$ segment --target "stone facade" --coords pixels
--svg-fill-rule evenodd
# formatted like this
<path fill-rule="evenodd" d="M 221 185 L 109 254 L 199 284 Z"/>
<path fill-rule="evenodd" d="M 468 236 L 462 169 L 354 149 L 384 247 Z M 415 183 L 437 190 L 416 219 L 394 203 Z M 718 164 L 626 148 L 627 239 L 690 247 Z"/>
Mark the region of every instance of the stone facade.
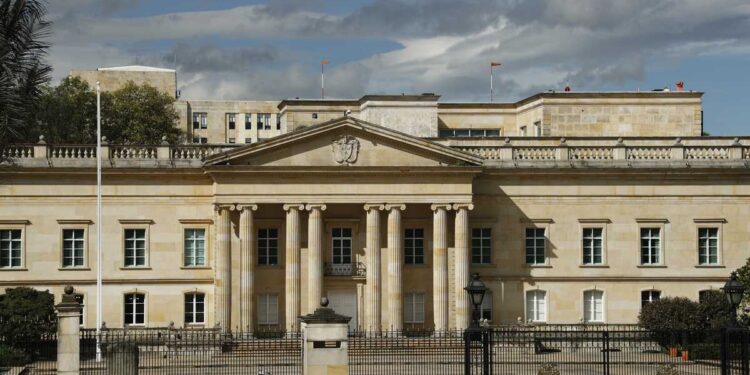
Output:
<path fill-rule="evenodd" d="M 742 201 L 750 190 L 747 162 L 750 158 L 750 138 L 697 137 L 665 138 L 642 137 L 465 139 L 424 139 L 352 117 L 344 117 L 239 148 L 192 145 L 149 147 L 107 145 L 103 150 L 103 319 L 110 328 L 132 323 L 136 306 L 125 302 L 133 294 L 143 295 L 142 326 L 179 325 L 252 329 L 274 327 L 298 331 L 298 316 L 312 312 L 324 295 L 336 311 L 353 317 L 350 325 L 366 329 L 465 328 L 469 309 L 461 289 L 471 273 L 478 272 L 491 291 L 483 315 L 497 325 L 527 319 L 549 323 L 605 322 L 633 324 L 645 297 L 682 295 L 696 300 L 702 290 L 721 288 L 731 270 L 745 264 L 750 236 L 746 222 L 750 213 Z M 16 245 L 20 253 L 0 253 L 0 283 L 3 287 L 30 286 L 60 294 L 64 285 L 73 285 L 84 298 L 84 326 L 95 325 L 95 160 L 92 146 L 14 145 L 1 152 L 9 158 L 0 169 L 0 250 Z M 73 242 L 81 263 L 69 264 Z M 143 260 L 133 261 L 140 250 Z"/>

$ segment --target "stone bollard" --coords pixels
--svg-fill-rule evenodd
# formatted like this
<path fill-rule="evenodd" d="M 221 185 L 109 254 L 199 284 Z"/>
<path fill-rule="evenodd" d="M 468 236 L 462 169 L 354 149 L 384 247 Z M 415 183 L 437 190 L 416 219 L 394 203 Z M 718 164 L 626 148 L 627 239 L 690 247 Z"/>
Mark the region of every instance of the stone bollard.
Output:
<path fill-rule="evenodd" d="M 138 346 L 134 343 L 124 342 L 107 345 L 106 350 L 106 356 L 107 374 L 112 375 L 137 375 L 139 366 L 139 351 Z"/>
<path fill-rule="evenodd" d="M 75 300 L 74 289 L 72 286 L 65 286 L 64 293 L 61 303 L 55 306 L 57 311 L 57 373 L 63 375 L 79 374 L 80 368 L 80 331 L 79 318 L 81 305 Z"/>
<path fill-rule="evenodd" d="M 316 309 L 314 313 L 300 317 L 303 337 L 303 375 L 348 375 L 349 371 L 348 360 L 348 324 L 352 317 L 336 314 L 332 309 L 328 308 L 328 299 L 324 296 L 321 300 L 321 307 Z"/>

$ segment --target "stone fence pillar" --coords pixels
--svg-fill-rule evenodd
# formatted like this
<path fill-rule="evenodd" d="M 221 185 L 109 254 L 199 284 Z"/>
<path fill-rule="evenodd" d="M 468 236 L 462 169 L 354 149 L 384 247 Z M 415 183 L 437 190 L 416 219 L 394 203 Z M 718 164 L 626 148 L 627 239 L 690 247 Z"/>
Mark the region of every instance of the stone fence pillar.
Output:
<path fill-rule="evenodd" d="M 303 375 L 348 375 L 349 371 L 348 364 L 348 324 L 352 317 L 336 314 L 332 309 L 328 308 L 328 299 L 324 296 L 321 300 L 321 307 L 315 310 L 315 312 L 301 317 L 301 328 L 303 336 Z"/>
<path fill-rule="evenodd" d="M 65 288 L 61 303 L 55 306 L 57 311 L 57 374 L 64 375 L 79 374 L 80 366 L 80 331 L 79 318 L 81 306 L 75 299 L 74 289 L 71 285 Z"/>

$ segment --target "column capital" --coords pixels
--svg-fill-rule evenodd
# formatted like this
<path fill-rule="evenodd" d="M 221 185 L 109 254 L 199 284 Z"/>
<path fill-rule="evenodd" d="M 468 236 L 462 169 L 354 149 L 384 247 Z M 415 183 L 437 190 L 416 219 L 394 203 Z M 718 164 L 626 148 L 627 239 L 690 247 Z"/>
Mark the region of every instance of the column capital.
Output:
<path fill-rule="evenodd" d="M 316 203 L 312 204 L 308 204 L 304 207 L 307 211 L 311 211 L 316 208 L 320 209 L 321 211 L 325 211 L 327 207 L 327 205 L 323 203 Z"/>
<path fill-rule="evenodd" d="M 292 209 L 297 209 L 295 210 L 301 211 L 305 209 L 305 205 L 301 203 L 291 203 L 289 204 L 285 204 L 283 205 L 283 209 L 284 211 L 288 211 Z"/>
<path fill-rule="evenodd" d="M 258 207 L 258 205 L 257 204 L 243 203 L 238 203 L 240 204 L 236 204 L 236 209 L 239 211 L 249 210 L 256 211 Z"/>
<path fill-rule="evenodd" d="M 385 206 L 384 204 L 379 204 L 367 203 L 363 206 L 365 211 L 369 211 L 372 209 L 378 210 L 382 210 L 386 207 Z"/>
<path fill-rule="evenodd" d="M 440 209 L 444 209 L 447 211 L 451 210 L 452 209 L 452 205 L 450 204 L 432 204 L 431 206 L 431 210 L 434 211 L 436 211 Z"/>
<path fill-rule="evenodd" d="M 236 205 L 234 204 L 219 203 L 215 203 L 214 205 L 214 209 L 215 211 L 226 210 L 233 211 L 237 209 Z"/>
<path fill-rule="evenodd" d="M 385 209 L 388 210 L 397 209 L 403 211 L 406 209 L 406 205 L 402 203 L 397 203 L 399 204 L 385 204 Z"/>
<path fill-rule="evenodd" d="M 473 203 L 457 203 L 452 205 L 453 210 L 465 209 L 469 210 L 473 210 L 474 207 Z"/>

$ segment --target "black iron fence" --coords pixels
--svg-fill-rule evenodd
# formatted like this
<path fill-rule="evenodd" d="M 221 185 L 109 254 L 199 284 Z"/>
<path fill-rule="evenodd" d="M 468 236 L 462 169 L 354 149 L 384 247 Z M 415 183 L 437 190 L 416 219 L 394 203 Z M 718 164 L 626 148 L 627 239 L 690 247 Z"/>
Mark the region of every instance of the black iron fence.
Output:
<path fill-rule="evenodd" d="M 99 339 L 101 347 L 101 360 L 97 361 L 97 338 L 95 330 L 84 330 L 81 334 L 81 373 L 197 374 L 253 374 L 294 375 L 302 373 L 302 349 L 301 336 L 297 333 L 275 332 L 243 332 L 223 333 L 219 330 L 207 329 L 161 329 L 157 330 L 111 330 L 103 331 Z"/>
<path fill-rule="evenodd" d="M 349 375 L 410 374 L 453 374 L 458 375 L 464 373 L 464 341 L 461 331 L 452 331 L 442 332 L 410 330 L 411 331 L 354 332 L 350 333 L 349 342 Z"/>
<path fill-rule="evenodd" d="M 26 337 L 0 338 L 0 374 L 8 373 L 12 369 L 25 369 L 31 373 L 53 373 L 56 371 L 57 359 L 57 338 L 55 333 Z"/>

